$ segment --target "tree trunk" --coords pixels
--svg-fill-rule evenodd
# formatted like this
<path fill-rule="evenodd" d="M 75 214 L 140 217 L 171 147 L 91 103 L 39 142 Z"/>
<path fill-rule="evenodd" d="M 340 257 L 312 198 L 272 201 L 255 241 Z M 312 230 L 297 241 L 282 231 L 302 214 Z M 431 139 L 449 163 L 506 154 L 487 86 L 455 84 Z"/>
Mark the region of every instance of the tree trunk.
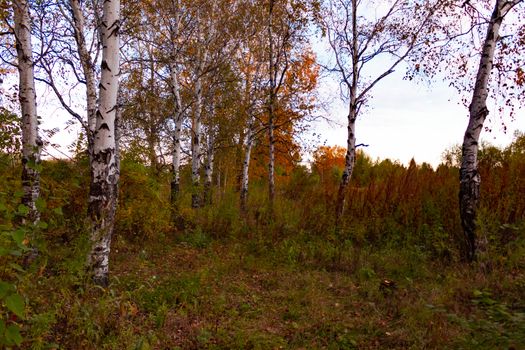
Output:
<path fill-rule="evenodd" d="M 30 222 L 35 223 L 39 221 L 40 217 L 40 213 L 36 207 L 36 201 L 39 197 L 40 193 L 40 176 L 39 172 L 40 156 L 40 152 L 42 144 L 38 134 L 38 122 L 36 102 L 36 96 L 34 80 L 34 64 L 32 54 L 31 31 L 31 23 L 29 11 L 29 3 L 25 0 L 21 0 L 13 2 L 17 56 L 18 60 L 19 84 L 19 99 L 21 107 L 22 119 L 22 162 L 23 166 L 22 175 L 22 180 L 23 192 L 22 203 L 30 209 L 26 218 Z"/>
<path fill-rule="evenodd" d="M 158 162 L 156 148 L 157 142 L 157 138 L 156 131 L 151 124 L 145 127 L 148 155 L 150 164 L 151 174 L 154 175 L 158 175 L 158 171 L 159 167 Z M 153 118 L 152 113 L 148 113 L 150 120 L 147 122 L 152 123 Z"/>
<path fill-rule="evenodd" d="M 180 173 L 181 151 L 181 141 L 182 121 L 182 117 L 178 117 L 180 118 L 175 118 L 175 129 L 173 133 L 173 142 L 172 165 L 172 169 L 171 194 L 171 199 L 172 205 L 176 203 L 180 189 Z"/>
<path fill-rule="evenodd" d="M 114 227 L 114 221 L 117 204 L 119 174 L 116 138 L 116 123 L 117 101 L 120 69 L 119 58 L 120 0 L 105 0 L 103 6 L 102 27 L 101 25 L 103 47 L 101 64 L 100 99 L 99 107 L 96 116 L 96 123 L 91 170 L 91 179 L 88 210 L 91 227 L 91 250 L 88 256 L 88 269 L 95 283 L 107 287 L 109 280 L 109 259 L 111 239 Z"/>
<path fill-rule="evenodd" d="M 203 197 L 205 204 L 210 205 L 212 204 L 212 181 L 214 166 L 214 138 L 213 131 L 209 130 L 208 140 L 207 155 L 206 163 L 205 168 L 205 179 L 204 186 Z"/>
<path fill-rule="evenodd" d="M 344 211 L 346 192 L 347 186 L 351 178 L 353 172 L 355 160 L 355 144 L 356 140 L 355 135 L 355 124 L 358 113 L 357 87 L 359 79 L 359 62 L 357 20 L 357 0 L 352 0 L 352 12 L 351 16 L 352 28 L 352 79 L 349 88 L 350 95 L 348 121 L 347 148 L 345 159 L 345 165 L 337 195 L 336 204 L 336 219 L 335 221 L 336 229 L 338 229 L 340 224 L 340 220 Z"/>
<path fill-rule="evenodd" d="M 251 156 L 251 153 L 253 145 L 253 120 L 249 124 L 248 131 L 246 137 L 246 149 L 242 166 L 242 175 L 240 197 L 240 207 L 242 215 L 246 215 L 247 211 L 248 186 L 249 184 L 249 168 Z"/>
<path fill-rule="evenodd" d="M 192 128 L 192 149 L 191 147 L 192 155 L 192 208 L 199 208 L 201 205 L 200 190 L 199 192 L 200 182 L 200 174 L 202 126 L 203 102 L 203 96 L 202 81 L 205 67 L 208 55 L 207 49 L 204 49 L 202 56 L 200 55 L 201 49 L 198 49 L 199 54 L 197 55 L 201 60 L 198 64 L 196 72 L 195 93 L 195 97 L 196 99 L 193 113 Z"/>
<path fill-rule="evenodd" d="M 355 133 L 355 123 L 357 115 L 355 105 L 353 106 L 351 103 L 348 119 L 347 149 L 345 159 L 345 165 L 337 195 L 336 210 L 336 227 L 339 227 L 340 222 L 344 209 L 345 203 L 346 191 L 347 187 L 352 175 L 354 167 L 355 159 L 355 140 L 356 142 Z"/>
<path fill-rule="evenodd" d="M 483 47 L 471 104 L 469 108 L 469 122 L 464 137 L 462 149 L 462 160 L 460 170 L 460 183 L 459 200 L 461 221 L 464 235 L 463 256 L 466 261 L 473 261 L 476 257 L 476 250 L 485 250 L 486 243 L 476 235 L 476 223 L 477 211 L 479 203 L 481 178 L 478 169 L 478 146 L 480 134 L 483 128 L 483 124 L 489 113 L 486 104 L 488 96 L 488 84 L 493 65 L 493 61 L 500 27 L 504 17 L 518 1 L 510 2 L 497 0 L 489 23 L 485 40 Z"/>
<path fill-rule="evenodd" d="M 197 77 L 195 89 L 196 97 L 195 109 L 193 114 L 192 129 L 192 177 L 191 175 L 192 183 L 192 208 L 199 208 L 201 204 L 199 191 L 200 179 L 200 166 L 201 148 L 200 144 L 201 132 L 202 96 L 202 88 L 201 77 Z"/>
<path fill-rule="evenodd" d="M 174 104 L 175 108 L 174 113 L 174 129 L 172 137 L 173 141 L 172 166 L 171 199 L 171 203 L 175 206 L 180 188 L 180 173 L 181 151 L 181 138 L 183 117 L 182 108 L 182 103 L 180 93 L 180 86 L 178 78 L 178 70 L 175 64 L 171 64 L 171 71 L 172 93 L 174 100 Z"/>
<path fill-rule="evenodd" d="M 269 7 L 268 29 L 269 51 L 269 72 L 270 80 L 269 78 L 270 87 L 268 103 L 268 129 L 269 151 L 268 176 L 269 188 L 269 200 L 270 212 L 273 212 L 273 206 L 275 195 L 275 158 L 274 149 L 275 145 L 274 134 L 274 117 L 276 97 L 276 68 L 274 60 L 273 26 L 273 14 L 274 0 L 270 0 Z"/>
<path fill-rule="evenodd" d="M 86 84 L 87 121 L 88 130 L 86 130 L 88 143 L 88 153 L 91 157 L 94 142 L 93 137 L 95 132 L 96 124 L 97 99 L 96 82 L 94 64 L 87 48 L 84 31 L 84 25 L 85 21 L 79 0 L 70 0 L 71 11 L 72 13 L 74 34 L 80 61 L 82 68 Z"/>

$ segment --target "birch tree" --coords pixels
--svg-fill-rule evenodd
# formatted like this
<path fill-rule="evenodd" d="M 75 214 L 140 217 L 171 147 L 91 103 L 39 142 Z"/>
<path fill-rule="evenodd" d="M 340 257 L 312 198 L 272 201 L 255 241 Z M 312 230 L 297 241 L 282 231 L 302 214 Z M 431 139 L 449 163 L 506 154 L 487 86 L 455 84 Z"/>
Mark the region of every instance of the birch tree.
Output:
<path fill-rule="evenodd" d="M 408 57 L 411 52 L 418 46 L 423 44 L 433 30 L 431 23 L 433 13 L 439 5 L 439 1 L 409 1 L 395 0 L 379 4 L 372 1 L 346 0 L 326 0 L 320 13 L 320 22 L 335 60 L 334 66 L 329 69 L 340 77 L 343 95 L 348 107 L 347 122 L 347 147 L 345 159 L 345 164 L 336 199 L 336 227 L 343 213 L 345 204 L 346 190 L 352 175 L 356 154 L 356 121 L 372 90 L 379 82 L 394 72 L 395 68 Z M 380 72 L 373 74 L 367 71 L 371 63 L 385 56 L 391 59 Z M 371 15 L 375 7 L 375 12 L 383 15 Z M 369 11 L 364 12 L 367 6 Z"/>
<path fill-rule="evenodd" d="M 462 229 L 460 236 L 462 258 L 467 261 L 474 261 L 479 253 L 485 252 L 488 248 L 487 237 L 480 237 L 476 231 L 477 211 L 480 199 L 481 179 L 478 167 L 480 137 L 483 131 L 490 131 L 491 127 L 487 125 L 487 117 L 492 124 L 499 117 L 501 121 L 502 129 L 506 131 L 506 123 L 514 118 L 515 107 L 521 104 L 525 95 L 525 90 L 521 89 L 523 85 L 523 68 L 525 64 L 524 28 L 525 4 L 524 0 L 502 1 L 467 0 L 467 1 L 449 1 L 438 15 L 445 27 L 430 39 L 427 47 L 412 58 L 417 63 L 408 78 L 435 76 L 439 74 L 457 90 L 462 102 L 468 109 L 469 122 L 462 141 L 459 183 L 459 204 Z"/>
<path fill-rule="evenodd" d="M 96 124 L 97 96 L 96 85 L 97 78 L 95 68 L 95 60 L 98 55 L 99 47 L 98 42 L 92 43 L 95 48 L 95 59 L 93 59 L 89 49 L 85 31 L 85 18 L 79 0 L 69 0 L 72 21 L 71 22 L 74 32 L 74 36 L 85 82 L 86 90 L 86 101 L 87 123 L 86 129 L 88 144 L 88 154 L 92 155 L 94 143 L 93 136 L 95 132 Z M 96 34 L 94 38 L 99 38 Z"/>
<path fill-rule="evenodd" d="M 194 52 L 191 68 L 193 72 L 194 89 L 194 99 L 192 109 L 191 133 L 192 177 L 192 207 L 197 208 L 202 205 L 201 184 L 200 172 L 201 172 L 202 155 L 206 153 L 205 147 L 206 139 L 203 135 L 206 111 L 205 104 L 206 100 L 213 101 L 213 98 L 206 98 L 213 95 L 214 91 L 212 87 L 217 84 L 217 79 L 220 79 L 220 69 L 233 50 L 236 42 L 228 27 L 231 16 L 226 15 L 218 16 L 219 12 L 223 14 L 233 14 L 236 2 L 228 1 L 222 3 L 206 1 L 198 4 L 195 12 L 196 22 L 195 37 L 192 44 L 193 48 L 189 50 Z M 207 160 L 214 160 L 213 155 L 208 154 Z M 208 147 L 208 151 L 214 151 L 215 147 Z M 212 145 L 217 142 L 212 138 Z M 209 12 L 203 10 L 211 8 Z M 208 117 L 213 117 L 208 112 Z"/>
<path fill-rule="evenodd" d="M 23 191 L 22 204 L 29 208 L 27 219 L 33 223 L 39 221 L 40 214 L 36 206 L 36 202 L 40 194 L 40 174 L 39 170 L 40 158 L 40 151 L 42 144 L 38 134 L 38 122 L 34 76 L 34 70 L 33 51 L 31 39 L 31 23 L 29 3 L 27 0 L 21 0 L 12 2 L 14 16 L 16 47 L 18 62 L 17 66 L 19 75 L 19 99 L 21 107 L 22 121 L 22 181 Z"/>
<path fill-rule="evenodd" d="M 277 69 L 278 62 L 275 57 L 274 48 L 275 45 L 273 35 L 274 37 L 274 14 L 275 0 L 269 0 L 268 25 L 268 40 L 269 46 L 268 57 L 269 67 L 268 71 L 269 75 L 269 85 L 268 108 L 268 124 L 267 126 L 268 130 L 269 154 L 268 173 L 269 199 L 270 207 L 272 210 L 275 194 L 275 176 L 274 129 L 274 117 L 276 97 L 277 79 L 278 70 Z"/>
<path fill-rule="evenodd" d="M 119 172 L 117 157 L 116 128 L 117 102 L 120 69 L 119 58 L 120 0 L 105 0 L 103 6 L 101 22 L 102 54 L 101 67 L 101 79 L 99 87 L 99 105 L 96 114 L 96 123 L 93 148 L 88 212 L 91 223 L 91 250 L 88 256 L 88 268 L 95 283 L 106 287 L 109 281 L 109 258 L 111 239 L 113 232 L 115 215 L 117 203 Z"/>
<path fill-rule="evenodd" d="M 256 116 L 261 114 L 262 107 L 261 102 L 261 95 L 263 86 L 262 65 L 262 60 L 259 60 L 257 53 L 252 51 L 241 55 L 241 66 L 240 68 L 243 73 L 243 82 L 244 86 L 243 101 L 243 108 L 246 120 L 246 131 L 244 139 L 244 154 L 242 162 L 241 175 L 240 202 L 241 213 L 246 214 L 247 210 L 247 205 L 249 185 L 249 173 L 252 150 L 257 137 L 261 129 L 261 124 Z M 254 47 L 258 47 L 257 42 Z"/>
<path fill-rule="evenodd" d="M 203 98 L 203 86 L 202 82 L 205 71 L 205 65 L 207 61 L 208 52 L 207 48 L 203 48 L 199 47 L 197 50 L 197 55 L 199 62 L 195 68 L 194 75 L 195 82 L 194 91 L 195 104 L 192 110 L 191 144 L 191 161 L 192 201 L 192 208 L 197 208 L 201 206 L 201 202 L 199 190 L 200 184 L 201 147 L 202 137 L 202 130 Z"/>
<path fill-rule="evenodd" d="M 489 81 L 493 67 L 495 54 L 500 35 L 500 28 L 504 19 L 514 7 L 523 1 L 514 0 L 514 1 L 497 0 L 489 21 L 483 45 L 472 97 L 469 108 L 469 122 L 465 132 L 462 148 L 462 159 L 460 169 L 460 183 L 459 200 L 461 221 L 465 237 L 466 248 L 464 253 L 467 260 L 472 261 L 476 256 L 476 249 L 486 250 L 486 243 L 476 233 L 476 220 L 479 203 L 481 178 L 478 169 L 478 161 L 479 139 L 485 120 L 489 114 L 489 110 L 487 106 L 487 100 L 489 96 Z"/>
<path fill-rule="evenodd" d="M 171 12 L 173 15 L 168 19 L 169 37 L 169 43 L 168 47 L 170 48 L 169 61 L 170 83 L 174 108 L 172 117 L 173 121 L 173 129 L 171 134 L 173 147 L 172 152 L 172 165 L 171 198 L 172 205 L 176 203 L 180 187 L 181 144 L 182 127 L 185 115 L 181 93 L 180 75 L 181 75 L 180 63 L 184 45 L 182 44 L 185 40 L 181 39 L 181 29 L 184 25 L 181 14 L 181 6 L 178 0 L 172 2 Z"/>
<path fill-rule="evenodd" d="M 88 144 L 88 155 L 92 156 L 93 138 L 96 121 L 97 97 L 97 86 L 100 78 L 95 65 L 100 56 L 100 37 L 98 32 L 99 12 L 98 4 L 94 2 L 81 2 L 77 0 L 58 1 L 44 1 L 35 3 L 34 17 L 39 29 L 33 34 L 38 40 L 40 55 L 37 66 L 38 72 L 36 80 L 44 83 L 52 90 L 61 106 L 81 125 Z M 85 106 L 84 111 L 78 111 L 75 105 L 80 104 Z"/>
<path fill-rule="evenodd" d="M 278 106 L 278 98 L 281 89 L 293 55 L 293 49 L 299 49 L 304 38 L 306 26 L 308 22 L 307 18 L 308 8 L 305 2 L 292 0 L 268 0 L 267 27 L 266 25 L 267 35 L 268 88 L 267 111 L 267 122 L 265 126 L 267 130 L 268 140 L 268 195 L 270 211 L 272 211 L 275 194 L 275 115 Z"/>

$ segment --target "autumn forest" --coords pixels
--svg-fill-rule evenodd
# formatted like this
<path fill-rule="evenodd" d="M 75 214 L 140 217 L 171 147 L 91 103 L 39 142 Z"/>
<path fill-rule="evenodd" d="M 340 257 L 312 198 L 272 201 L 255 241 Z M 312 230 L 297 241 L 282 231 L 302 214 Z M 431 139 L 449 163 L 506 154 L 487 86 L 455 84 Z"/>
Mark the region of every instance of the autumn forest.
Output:
<path fill-rule="evenodd" d="M 502 128 L 522 117 L 525 94 L 525 0 L 0 0 L 0 348 L 14 349 L 525 349 L 525 133 L 517 131 L 511 144 L 497 147 L 480 139 L 497 124 Z M 374 109 L 374 91 L 385 81 L 397 79 L 399 70 L 414 87 L 444 82 L 458 94 L 464 113 L 464 138 L 444 151 L 440 165 L 371 158 L 361 140 L 359 122 Z M 331 146 L 320 138 L 319 123 L 341 123 L 347 134 L 345 146 Z M 345 105 L 344 115 L 335 116 L 325 93 L 328 80 L 338 82 L 337 98 Z M 63 130 L 75 130 L 73 143 L 57 136 Z M 441 121 L 428 119 L 428 134 Z M 390 142 L 412 136 L 392 133 Z"/>

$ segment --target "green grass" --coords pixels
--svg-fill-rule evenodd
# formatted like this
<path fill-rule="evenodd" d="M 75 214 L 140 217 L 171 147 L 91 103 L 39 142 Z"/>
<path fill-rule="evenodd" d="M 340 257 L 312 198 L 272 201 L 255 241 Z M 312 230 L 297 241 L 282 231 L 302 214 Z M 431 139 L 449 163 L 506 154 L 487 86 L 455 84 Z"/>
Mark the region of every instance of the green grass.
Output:
<path fill-rule="evenodd" d="M 46 266 L 21 288 L 30 303 L 32 317 L 25 327 L 25 347 L 30 348 L 45 348 L 45 344 L 57 344 L 64 349 L 374 349 L 519 349 L 525 347 L 524 298 L 525 281 L 523 243 L 514 242 L 514 252 L 492 266 L 491 271 L 482 271 L 477 267 L 437 260 L 415 249 L 385 247 L 378 250 L 353 246 L 350 241 L 338 242 L 309 237 L 305 233 L 280 239 L 212 239 L 197 228 L 176 237 L 153 240 L 140 244 L 117 239 L 113 245 L 110 288 L 102 289 L 88 285 L 78 267 L 82 257 L 69 247 L 63 247 L 62 256 L 51 255 Z M 380 287 L 384 279 L 395 281 L 395 287 Z"/>

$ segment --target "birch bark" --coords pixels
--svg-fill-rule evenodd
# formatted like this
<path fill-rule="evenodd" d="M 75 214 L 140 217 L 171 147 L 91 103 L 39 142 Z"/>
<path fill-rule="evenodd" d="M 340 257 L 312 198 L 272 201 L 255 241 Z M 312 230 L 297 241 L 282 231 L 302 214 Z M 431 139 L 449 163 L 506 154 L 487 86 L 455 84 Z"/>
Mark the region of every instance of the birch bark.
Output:
<path fill-rule="evenodd" d="M 180 22 L 179 5 L 178 0 L 173 3 L 175 8 L 174 19 L 174 25 L 171 34 L 172 55 L 173 55 L 170 65 L 172 95 L 174 102 L 174 111 L 173 120 L 175 125 L 172 135 L 173 148 L 172 157 L 172 170 L 171 193 L 171 203 L 175 206 L 180 189 L 180 173 L 181 151 L 181 143 L 182 125 L 184 116 L 182 109 L 182 101 L 180 92 L 179 73 L 179 69 L 177 65 L 174 61 L 177 55 L 177 51 L 175 44 L 178 39 Z"/>
<path fill-rule="evenodd" d="M 96 122 L 91 169 L 91 181 L 89 198 L 88 213 L 91 223 L 91 250 L 88 256 L 88 268 L 95 283 L 106 287 L 109 281 L 109 262 L 110 246 L 114 225 L 114 221 L 117 204 L 118 186 L 119 175 L 116 138 L 117 134 L 116 126 L 118 86 L 120 69 L 119 56 L 120 0 L 106 0 L 103 5 L 103 14 L 101 24 L 101 34 L 103 47 L 102 52 L 100 89 L 99 93 L 100 101 L 96 116 Z"/>
<path fill-rule="evenodd" d="M 199 190 L 200 182 L 201 145 L 202 112 L 203 110 L 202 81 L 201 73 L 204 65 L 204 59 L 199 65 L 195 86 L 195 93 L 196 99 L 192 123 L 192 143 L 191 147 L 192 159 L 192 208 L 198 208 L 201 206 L 201 202 Z"/>
<path fill-rule="evenodd" d="M 195 75 L 195 106 L 193 111 L 192 128 L 192 143 L 191 147 L 192 159 L 192 208 L 199 208 L 201 205 L 201 195 L 199 190 L 200 184 L 200 176 L 201 152 L 203 101 L 203 94 L 202 81 L 204 77 L 206 64 L 208 59 L 208 48 L 199 46 L 197 56 L 200 61 L 197 64 Z M 204 44 L 202 29 L 199 17 L 198 29 L 199 45 Z M 213 37 L 214 32 L 213 26 L 208 34 Z"/>
<path fill-rule="evenodd" d="M 489 113 L 486 103 L 488 96 L 488 84 L 493 65 L 496 46 L 499 36 L 499 31 L 504 18 L 509 11 L 521 1 L 503 1 L 497 0 L 488 26 L 485 40 L 483 46 L 472 99 L 469 108 L 469 122 L 464 137 L 462 148 L 462 160 L 460 170 L 460 189 L 459 194 L 460 214 L 465 242 L 463 252 L 464 258 L 468 261 L 473 261 L 476 257 L 476 250 L 481 251 L 485 249 L 486 242 L 476 235 L 476 220 L 479 203 L 481 178 L 478 169 L 478 148 L 480 134 L 483 128 L 483 124 Z"/>
<path fill-rule="evenodd" d="M 172 162 L 173 170 L 171 186 L 171 201 L 173 204 L 176 202 L 180 188 L 180 173 L 181 151 L 181 140 L 183 117 L 182 106 L 180 92 L 180 87 L 178 77 L 178 68 L 172 63 L 171 69 L 172 91 L 175 107 L 173 120 L 175 125 L 172 136 L 173 144 Z"/>
<path fill-rule="evenodd" d="M 16 47 L 18 62 L 19 84 L 19 99 L 21 107 L 22 119 L 22 162 L 23 166 L 22 175 L 22 180 L 23 192 L 22 203 L 30 209 L 26 219 L 33 223 L 39 222 L 40 214 L 36 206 L 36 201 L 39 197 L 40 193 L 40 176 L 39 171 L 40 153 L 42 142 L 38 134 L 38 123 L 34 77 L 34 65 L 32 52 L 31 33 L 31 23 L 29 11 L 29 4 L 27 0 L 13 1 L 13 7 L 15 27 Z"/>
<path fill-rule="evenodd" d="M 355 132 L 355 124 L 358 112 L 357 99 L 357 86 L 359 79 L 359 62 L 357 20 L 357 0 L 352 0 L 352 13 L 351 17 L 352 33 L 351 57 L 352 73 L 351 83 L 349 87 L 350 92 L 349 111 L 348 118 L 347 149 L 345 159 L 345 164 L 338 192 L 336 206 L 336 227 L 339 227 L 339 223 L 344 210 L 346 189 L 351 178 L 353 172 L 355 161 L 355 145 L 356 141 Z"/>
<path fill-rule="evenodd" d="M 86 43 L 85 32 L 85 20 L 79 0 L 70 0 L 71 11 L 73 20 L 74 35 L 86 84 L 87 123 L 88 154 L 91 156 L 93 151 L 93 137 L 95 132 L 96 124 L 97 98 L 96 81 L 94 65 Z"/>
<path fill-rule="evenodd" d="M 253 144 L 253 125 L 254 123 L 253 116 L 250 116 L 250 120 L 246 137 L 246 148 L 244 156 L 244 160 L 242 166 L 242 177 L 241 181 L 240 202 L 240 206 L 241 212 L 244 216 L 247 212 L 247 200 L 248 196 L 249 176 L 249 170 L 251 155 Z"/>
<path fill-rule="evenodd" d="M 213 130 L 209 130 L 208 137 L 206 165 L 205 166 L 205 176 L 203 196 L 204 202 L 209 205 L 212 204 L 212 192 L 211 194 L 212 186 L 212 180 L 214 168 L 214 160 L 215 142 L 215 138 L 213 132 Z"/>

